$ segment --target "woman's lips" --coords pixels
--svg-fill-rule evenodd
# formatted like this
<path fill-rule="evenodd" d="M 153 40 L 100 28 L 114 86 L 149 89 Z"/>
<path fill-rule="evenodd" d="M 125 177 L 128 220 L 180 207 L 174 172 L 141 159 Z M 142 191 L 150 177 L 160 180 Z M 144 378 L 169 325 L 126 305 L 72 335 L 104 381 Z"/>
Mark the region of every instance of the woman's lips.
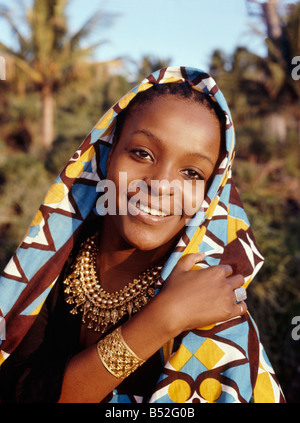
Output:
<path fill-rule="evenodd" d="M 163 211 L 157 209 L 151 208 L 145 205 L 141 204 L 138 205 L 128 199 L 128 213 L 139 220 L 145 223 L 150 224 L 162 224 L 175 217 L 176 216 L 172 214 L 168 214 Z"/>
<path fill-rule="evenodd" d="M 165 212 L 155 208 L 151 208 L 148 206 L 140 203 L 139 205 L 136 205 L 136 209 L 137 208 L 143 212 L 148 214 L 156 216 L 165 217 L 168 215 L 170 215 L 170 213 L 165 213 Z"/>

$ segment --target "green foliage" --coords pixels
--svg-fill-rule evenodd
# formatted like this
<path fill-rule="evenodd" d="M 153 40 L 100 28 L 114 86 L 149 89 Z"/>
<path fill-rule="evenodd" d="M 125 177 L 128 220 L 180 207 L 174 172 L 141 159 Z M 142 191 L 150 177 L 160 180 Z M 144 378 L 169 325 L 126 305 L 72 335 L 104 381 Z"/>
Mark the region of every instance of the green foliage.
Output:
<path fill-rule="evenodd" d="M 18 43 L 15 50 L 0 42 L 0 51 L 7 54 L 13 61 L 19 73 L 19 77 L 22 81 L 26 91 L 31 86 L 36 91 L 40 93 L 42 108 L 42 124 L 41 137 L 45 148 L 50 148 L 54 138 L 54 94 L 74 80 L 83 81 L 80 73 L 82 62 L 90 58 L 95 48 L 103 43 L 102 41 L 87 47 L 82 47 L 81 43 L 89 36 L 96 26 L 102 24 L 103 28 L 112 17 L 99 11 L 93 14 L 74 34 L 69 30 L 66 15 L 67 0 L 58 0 L 54 2 L 49 0 L 34 0 L 31 8 L 25 11 L 25 5 L 21 3 L 25 20 L 24 24 L 27 30 L 22 33 L 12 10 L 6 7 L 0 6 L 0 17 L 4 18 L 17 36 Z"/>
<path fill-rule="evenodd" d="M 6 161 L 0 164 L 0 227 L 1 231 L 0 248 L 0 266 L 2 270 L 15 249 L 25 235 L 25 232 L 34 216 L 34 214 L 40 205 L 46 192 L 53 181 L 53 176 L 46 171 L 44 164 L 41 160 L 34 156 L 20 153 L 15 154 L 6 158 Z"/>
<path fill-rule="evenodd" d="M 291 323 L 293 316 L 299 315 L 300 305 L 299 277 L 300 271 L 300 205 L 298 197 L 299 187 L 293 174 L 296 169 L 291 172 L 285 165 L 285 160 L 272 158 L 268 163 L 261 164 L 244 160 L 236 160 L 234 178 L 239 187 L 242 200 L 256 238 L 257 243 L 265 259 L 264 265 L 248 289 L 248 307 L 258 325 L 261 337 L 287 398 L 292 398 L 293 393 L 290 389 L 290 385 L 295 369 L 295 363 L 297 359 L 295 355 L 295 342 L 291 336 L 292 327 Z M 291 158 L 292 152 L 287 157 Z"/>

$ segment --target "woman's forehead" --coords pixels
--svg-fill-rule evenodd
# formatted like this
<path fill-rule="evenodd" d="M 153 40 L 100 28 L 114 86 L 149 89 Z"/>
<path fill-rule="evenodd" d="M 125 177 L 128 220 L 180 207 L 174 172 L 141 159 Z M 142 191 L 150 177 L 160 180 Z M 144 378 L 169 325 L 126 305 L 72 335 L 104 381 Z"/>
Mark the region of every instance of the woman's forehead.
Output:
<path fill-rule="evenodd" d="M 188 122 L 196 117 L 194 116 L 201 118 L 201 114 L 206 116 L 209 114 L 213 117 L 216 123 L 220 126 L 219 121 L 213 110 L 209 109 L 203 104 L 198 103 L 192 99 L 188 99 L 167 95 L 165 96 L 156 98 L 149 102 L 149 101 L 135 105 L 129 111 L 126 121 L 129 120 L 136 123 L 142 121 L 144 121 L 153 117 L 156 118 L 161 116 L 164 120 L 171 117 L 178 117 L 178 122 L 180 122 L 179 118 L 184 115 L 186 119 L 190 116 Z"/>
<path fill-rule="evenodd" d="M 123 145 L 130 143 L 134 139 L 141 141 L 149 141 L 158 145 L 171 147 L 170 155 L 173 148 L 177 148 L 186 153 L 203 153 L 203 149 L 209 150 L 214 149 L 211 153 L 211 160 L 215 161 L 219 149 L 220 141 L 220 126 L 218 120 L 213 112 L 201 105 L 194 102 L 170 97 L 164 97 L 145 105 L 145 106 L 133 111 L 127 118 L 123 128 L 121 139 Z"/>

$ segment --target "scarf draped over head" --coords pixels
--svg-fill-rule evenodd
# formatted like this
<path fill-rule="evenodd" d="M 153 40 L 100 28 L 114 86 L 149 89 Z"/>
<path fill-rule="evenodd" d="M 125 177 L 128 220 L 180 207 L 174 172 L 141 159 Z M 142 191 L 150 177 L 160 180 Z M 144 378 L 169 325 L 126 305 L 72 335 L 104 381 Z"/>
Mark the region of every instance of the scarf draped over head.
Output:
<path fill-rule="evenodd" d="M 162 282 L 166 279 L 180 258 L 187 253 L 206 252 L 206 258 L 199 266 L 204 267 L 221 264 L 230 264 L 235 272 L 243 274 L 246 288 L 263 263 L 263 258 L 257 247 L 246 215 L 231 176 L 231 169 L 235 148 L 235 136 L 231 116 L 226 102 L 215 82 L 207 73 L 197 69 L 181 67 L 171 67 L 157 71 L 144 80 L 117 103 L 101 118 L 72 157 L 50 188 L 32 222 L 24 239 L 6 267 L 0 281 L 0 315 L 6 330 L 1 346 L 0 363 L 6 359 L 19 344 L 33 323 L 51 289 L 54 285 L 73 247 L 78 233 L 84 221 L 98 215 L 95 207 L 99 194 L 96 186 L 106 176 L 106 159 L 112 143 L 116 117 L 139 92 L 150 89 L 154 84 L 175 83 L 187 83 L 194 89 L 204 92 L 220 105 L 226 116 L 226 156 L 220 165 L 204 200 L 201 210 L 193 218 L 164 266 L 161 276 Z M 112 396 L 112 402 L 146 401 L 155 403 L 216 402 L 279 402 L 284 400 L 272 368 L 260 342 L 258 333 L 252 318 L 248 314 L 208 327 L 193 330 L 182 335 L 179 346 L 171 341 L 161 349 L 162 373 L 150 398 L 129 397 L 119 394 L 117 388 Z"/>

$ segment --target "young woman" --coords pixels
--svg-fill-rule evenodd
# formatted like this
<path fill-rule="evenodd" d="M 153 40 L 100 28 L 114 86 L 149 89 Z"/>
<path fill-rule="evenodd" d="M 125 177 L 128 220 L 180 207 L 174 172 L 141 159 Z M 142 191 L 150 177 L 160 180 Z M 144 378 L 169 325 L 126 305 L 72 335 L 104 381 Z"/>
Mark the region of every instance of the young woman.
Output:
<path fill-rule="evenodd" d="M 272 369 L 260 343 L 257 331 L 247 310 L 245 289 L 263 262 L 231 177 L 231 166 L 234 154 L 234 133 L 229 110 L 220 91 L 210 76 L 196 69 L 178 67 L 162 69 L 146 79 L 109 110 L 90 133 L 51 187 L 34 219 L 27 235 L 5 270 L 1 283 L 0 305 L 6 325 L 6 339 L 2 345 L 2 365 L 0 374 L 1 398 L 3 402 L 279 402 L 284 399 Z"/>

